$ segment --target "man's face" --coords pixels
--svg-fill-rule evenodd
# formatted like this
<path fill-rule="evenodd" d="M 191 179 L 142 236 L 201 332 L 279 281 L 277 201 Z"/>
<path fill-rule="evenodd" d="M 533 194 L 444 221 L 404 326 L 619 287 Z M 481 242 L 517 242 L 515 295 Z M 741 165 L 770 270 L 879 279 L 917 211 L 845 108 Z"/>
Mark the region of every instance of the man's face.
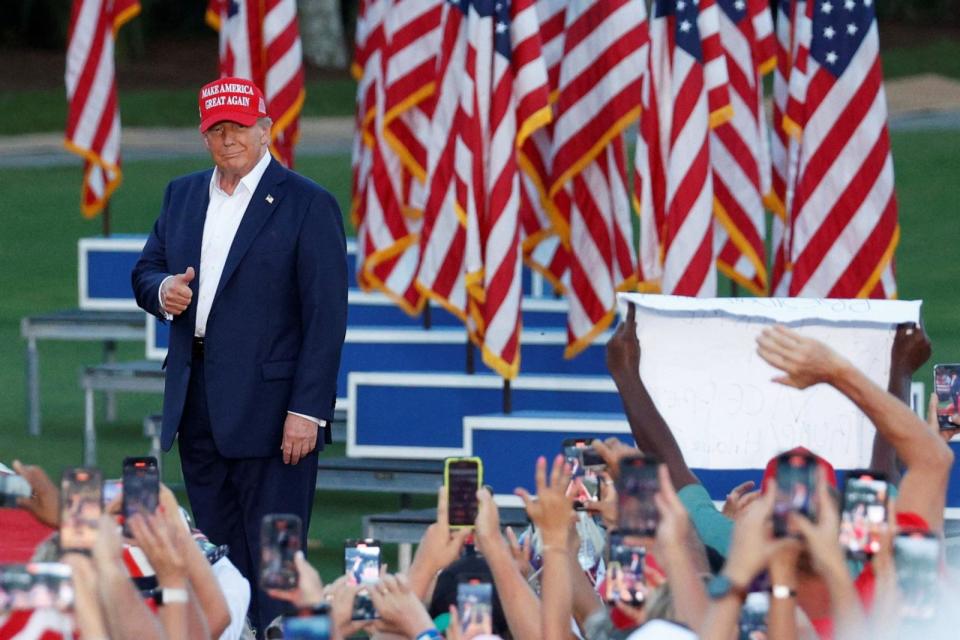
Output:
<path fill-rule="evenodd" d="M 245 176 L 257 164 L 269 142 L 269 129 L 257 123 L 248 127 L 229 121 L 224 121 L 216 124 L 203 133 L 204 140 L 214 162 L 223 174 Z"/>

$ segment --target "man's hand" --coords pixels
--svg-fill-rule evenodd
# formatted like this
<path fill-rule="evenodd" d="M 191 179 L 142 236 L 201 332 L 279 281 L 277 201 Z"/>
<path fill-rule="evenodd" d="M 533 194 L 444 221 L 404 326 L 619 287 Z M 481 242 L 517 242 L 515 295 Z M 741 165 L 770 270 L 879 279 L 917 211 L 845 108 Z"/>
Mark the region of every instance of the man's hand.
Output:
<path fill-rule="evenodd" d="M 188 571 L 186 556 L 185 541 L 176 535 L 176 531 L 170 529 L 170 524 L 162 514 L 134 514 L 129 520 L 128 525 L 138 546 L 142 549 L 154 570 L 160 587 L 186 588 Z"/>
<path fill-rule="evenodd" d="M 324 600 L 324 587 L 318 573 L 306 559 L 302 551 L 297 551 L 294 556 L 294 561 L 298 575 L 298 583 L 296 588 L 287 590 L 275 589 L 266 589 L 267 593 L 271 598 L 288 602 L 299 608 L 311 607 L 321 604 Z"/>
<path fill-rule="evenodd" d="M 555 458 L 551 471 L 549 485 L 547 481 L 547 461 L 542 455 L 537 461 L 535 476 L 537 492 L 537 500 L 533 499 L 524 488 L 516 488 L 515 493 L 523 500 L 528 517 L 540 531 L 544 547 L 553 546 L 565 549 L 568 541 L 570 524 L 575 516 L 573 509 L 572 499 L 565 495 L 571 475 L 562 453 Z"/>
<path fill-rule="evenodd" d="M 610 475 L 611 479 L 615 480 L 619 478 L 620 462 L 623 458 L 640 454 L 640 450 L 626 444 L 618 438 L 614 437 L 610 437 L 603 441 L 597 439 L 593 440 L 591 445 L 599 456 L 603 459 L 606 466 L 606 471 Z"/>
<path fill-rule="evenodd" d="M 805 389 L 819 383 L 832 383 L 847 364 L 845 360 L 826 345 L 819 341 L 802 335 L 781 325 L 776 325 L 763 330 L 757 341 L 757 353 L 770 365 L 783 371 L 786 375 L 776 377 L 773 381 L 799 389 Z"/>
<path fill-rule="evenodd" d="M 930 342 L 923 328 L 912 323 L 898 325 L 891 351 L 891 370 L 905 376 L 910 376 L 930 359 L 932 352 Z"/>
<path fill-rule="evenodd" d="M 441 487 L 438 492 L 437 513 L 436 521 L 428 527 L 421 539 L 414 560 L 414 564 L 425 566 L 431 578 L 458 559 L 464 543 L 470 532 L 466 529 L 451 530 L 449 524 L 447 491 L 445 487 Z"/>
<path fill-rule="evenodd" d="M 188 267 L 184 273 L 174 275 L 174 276 L 165 280 L 161 285 L 160 296 L 164 310 L 174 316 L 178 316 L 188 307 L 191 302 L 193 293 L 189 285 L 196 275 L 193 267 Z"/>
<path fill-rule="evenodd" d="M 420 600 L 412 590 L 405 576 L 401 575 L 384 575 L 377 584 L 370 588 L 370 597 L 380 617 L 380 623 L 388 629 L 396 630 L 408 638 L 413 638 L 426 630 L 435 628 L 432 620 Z"/>
<path fill-rule="evenodd" d="M 722 510 L 722 514 L 734 521 L 745 507 L 761 496 L 759 490 L 754 490 L 755 484 L 754 480 L 749 480 L 735 487 L 726 497 Z"/>
<path fill-rule="evenodd" d="M 16 459 L 13 463 L 14 470 L 27 481 L 32 490 L 32 496 L 28 498 L 22 497 L 17 500 L 18 506 L 31 512 L 39 521 L 48 526 L 55 528 L 59 526 L 60 519 L 59 500 L 60 496 L 59 491 L 41 467 L 33 465 L 25 465 Z"/>
<path fill-rule="evenodd" d="M 606 345 L 606 361 L 608 369 L 614 379 L 623 376 L 639 376 L 640 350 L 636 334 L 635 313 L 635 306 L 631 302 L 628 306 L 627 313 Z"/>
<path fill-rule="evenodd" d="M 316 447 L 319 425 L 299 415 L 288 413 L 285 420 L 283 432 L 283 439 L 281 447 L 284 464 L 296 464 Z"/>

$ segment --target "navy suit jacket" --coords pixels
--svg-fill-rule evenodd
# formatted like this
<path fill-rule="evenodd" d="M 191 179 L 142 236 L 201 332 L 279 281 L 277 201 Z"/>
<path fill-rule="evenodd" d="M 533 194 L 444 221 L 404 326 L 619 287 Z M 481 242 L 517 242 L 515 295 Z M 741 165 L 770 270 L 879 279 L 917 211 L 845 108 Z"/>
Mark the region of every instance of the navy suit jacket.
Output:
<path fill-rule="evenodd" d="M 279 456 L 284 420 L 289 410 L 332 422 L 340 357 L 346 326 L 347 304 L 346 252 L 342 218 L 337 202 L 325 189 L 271 160 L 244 214 L 228 254 L 206 325 L 204 366 L 208 408 L 214 439 L 221 454 L 230 458 Z M 201 243 L 213 169 L 175 179 L 166 188 L 162 209 L 131 276 L 139 307 L 163 319 L 157 291 L 164 278 L 193 266 L 197 274 L 190 285 L 194 295 L 189 307 L 172 321 L 166 371 L 161 444 L 169 451 L 180 424 L 189 384 L 200 270 Z M 329 443 L 329 427 L 324 435 Z"/>

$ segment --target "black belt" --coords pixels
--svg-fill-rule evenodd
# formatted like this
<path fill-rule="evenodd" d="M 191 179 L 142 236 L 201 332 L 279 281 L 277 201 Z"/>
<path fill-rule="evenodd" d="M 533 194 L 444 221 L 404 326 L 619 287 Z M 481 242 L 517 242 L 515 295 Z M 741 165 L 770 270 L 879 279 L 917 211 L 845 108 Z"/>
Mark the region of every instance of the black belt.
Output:
<path fill-rule="evenodd" d="M 204 337 L 194 337 L 192 343 L 192 356 L 195 358 L 202 358 L 204 355 Z"/>

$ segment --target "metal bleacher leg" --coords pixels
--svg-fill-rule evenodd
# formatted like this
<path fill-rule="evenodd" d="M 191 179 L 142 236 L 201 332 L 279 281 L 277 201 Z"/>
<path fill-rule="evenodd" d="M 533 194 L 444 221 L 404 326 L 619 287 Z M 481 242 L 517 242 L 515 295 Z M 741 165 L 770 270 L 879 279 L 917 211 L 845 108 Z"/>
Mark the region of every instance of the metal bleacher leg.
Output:
<path fill-rule="evenodd" d="M 400 543 L 398 546 L 398 558 L 399 572 L 403 573 L 407 572 L 412 562 L 412 543 Z"/>
<path fill-rule="evenodd" d="M 84 431 L 84 443 L 83 460 L 85 466 L 96 466 L 96 440 L 94 416 L 95 407 L 94 392 L 88 385 L 85 389 L 85 408 Z"/>
<path fill-rule="evenodd" d="M 112 423 L 116 421 L 117 408 L 116 399 L 116 394 L 111 391 L 105 391 L 106 407 L 106 420 Z M 104 363 L 114 363 L 116 360 L 116 351 L 117 343 L 113 340 L 106 340 L 104 343 Z"/>
<path fill-rule="evenodd" d="M 28 412 L 28 433 L 33 436 L 39 436 L 41 432 L 40 417 L 39 361 L 39 357 L 36 339 L 32 337 L 27 340 L 26 355 L 26 364 Z"/>

